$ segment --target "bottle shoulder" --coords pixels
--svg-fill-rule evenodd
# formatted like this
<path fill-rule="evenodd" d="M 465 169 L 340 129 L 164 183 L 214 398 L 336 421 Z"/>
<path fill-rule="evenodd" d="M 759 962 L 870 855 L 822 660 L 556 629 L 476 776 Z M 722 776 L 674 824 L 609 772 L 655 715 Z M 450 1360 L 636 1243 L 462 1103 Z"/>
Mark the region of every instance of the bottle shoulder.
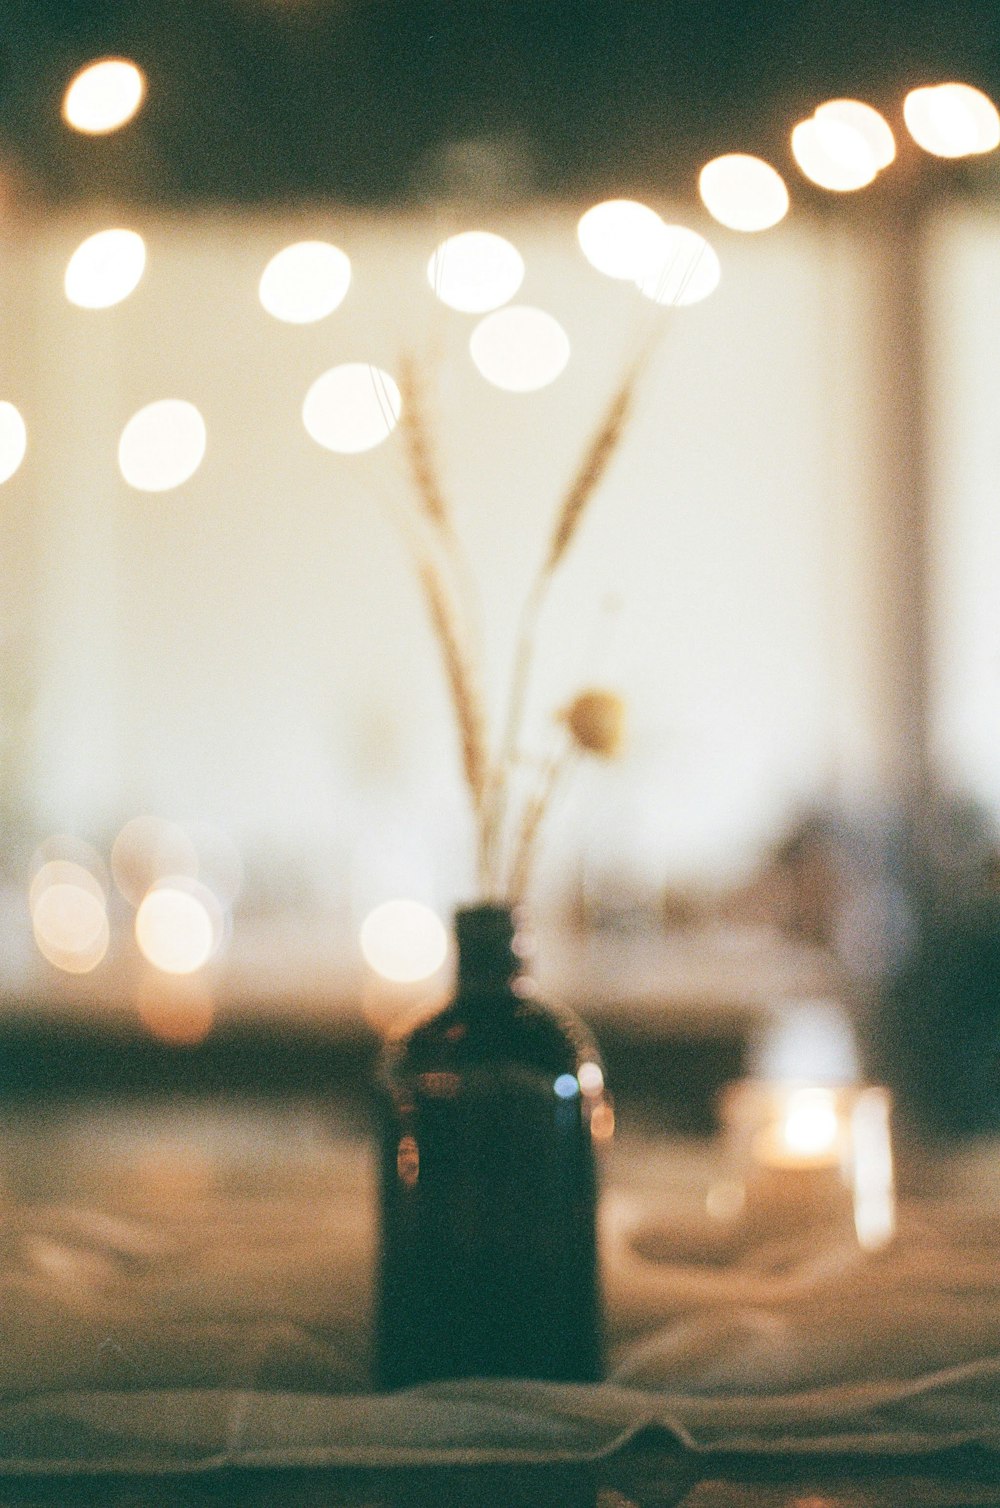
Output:
<path fill-rule="evenodd" d="M 528 996 L 499 991 L 491 996 L 461 994 L 388 1045 L 383 1065 L 390 1076 L 459 1070 L 476 1064 L 503 1063 L 553 1075 L 575 1072 L 583 1062 L 600 1060 L 594 1040 L 584 1022 L 571 1010 Z"/>

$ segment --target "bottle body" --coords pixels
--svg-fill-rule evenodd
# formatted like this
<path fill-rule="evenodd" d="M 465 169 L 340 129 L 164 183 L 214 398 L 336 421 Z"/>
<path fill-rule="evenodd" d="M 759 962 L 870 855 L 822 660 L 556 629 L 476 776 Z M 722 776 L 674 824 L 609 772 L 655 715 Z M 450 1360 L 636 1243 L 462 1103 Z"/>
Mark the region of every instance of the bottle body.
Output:
<path fill-rule="evenodd" d="M 602 1375 L 601 1319 L 595 1229 L 596 1175 L 591 1122 L 594 1108 L 602 1103 L 603 1079 L 592 1043 L 577 1018 L 537 1002 L 516 967 L 502 980 L 503 968 L 462 967 L 462 920 L 459 916 L 460 983 L 454 1001 L 389 1051 L 381 1093 L 381 1256 L 376 1344 L 378 1382 L 389 1388 L 439 1377 L 510 1376 L 589 1381 Z"/>

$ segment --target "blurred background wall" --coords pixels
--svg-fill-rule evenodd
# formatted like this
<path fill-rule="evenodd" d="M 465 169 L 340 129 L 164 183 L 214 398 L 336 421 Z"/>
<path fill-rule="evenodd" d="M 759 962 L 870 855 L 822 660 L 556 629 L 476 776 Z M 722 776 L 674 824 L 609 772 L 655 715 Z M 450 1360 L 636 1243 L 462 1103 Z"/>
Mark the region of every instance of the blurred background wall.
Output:
<path fill-rule="evenodd" d="M 528 266 L 520 298 L 556 315 L 573 348 L 564 375 L 539 393 L 505 394 L 482 380 L 466 350 L 473 321 L 434 300 L 424 272 L 435 243 L 456 228 L 437 215 L 130 216 L 147 241 L 147 272 L 132 298 L 100 312 L 70 306 L 60 284 L 72 249 L 103 220 L 69 212 L 9 227 L 3 255 L 2 395 L 19 406 L 30 432 L 27 461 L 4 488 L 6 796 L 28 842 L 65 829 L 106 847 L 121 823 L 141 812 L 217 822 L 241 847 L 251 883 L 293 903 L 361 909 L 400 891 L 445 907 L 469 888 L 471 843 L 443 682 L 395 512 L 408 493 L 398 434 L 366 455 L 334 456 L 311 441 L 300 419 L 304 393 L 318 373 L 343 360 L 375 361 L 391 373 L 412 352 L 431 383 L 442 470 L 481 585 L 489 694 L 495 708 L 508 673 L 516 615 L 561 495 L 625 365 L 659 318 L 663 334 L 626 437 L 568 561 L 545 619 L 532 709 L 539 724 L 582 683 L 613 684 L 628 698 L 633 736 L 622 764 L 587 770 L 556 817 L 540 887 L 550 898 L 582 871 L 649 897 L 665 885 L 739 879 L 808 804 L 876 805 L 891 787 L 894 752 L 883 715 L 886 678 L 880 496 L 892 458 L 880 426 L 875 270 L 868 242 L 801 220 L 756 241 L 719 232 L 722 284 L 705 303 L 660 314 L 633 290 L 594 273 L 575 244 L 576 206 L 493 215 L 489 225 L 515 241 Z M 991 217 L 979 213 L 938 227 L 930 270 L 938 319 L 933 344 L 939 686 L 936 729 L 942 759 L 962 785 L 1000 806 L 1000 767 L 993 751 L 1000 627 L 996 622 L 995 428 L 987 421 L 995 348 L 982 317 L 996 258 Z M 156 397 L 186 397 L 200 408 L 209 434 L 204 464 L 180 490 L 137 494 L 120 477 L 116 446 L 127 418 Z M 305 236 L 329 239 L 351 255 L 354 281 L 341 308 L 314 326 L 281 325 L 260 308 L 256 284 L 274 251 Z"/>

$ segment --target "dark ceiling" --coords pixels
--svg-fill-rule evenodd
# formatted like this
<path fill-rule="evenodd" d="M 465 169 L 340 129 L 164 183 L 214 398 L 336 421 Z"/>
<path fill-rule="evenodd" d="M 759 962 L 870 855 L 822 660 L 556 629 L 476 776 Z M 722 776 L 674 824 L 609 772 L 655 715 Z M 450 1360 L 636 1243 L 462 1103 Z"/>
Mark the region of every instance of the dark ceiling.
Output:
<path fill-rule="evenodd" d="M 959 77 L 1000 98 L 1000 0 L 809 0 L 735 4 L 728 0 L 530 0 L 81 0 L 7 0 L 0 39 L 0 159 L 18 193 L 45 202 L 94 197 L 174 204 L 316 200 L 379 204 L 456 192 L 485 196 L 678 188 L 705 158 L 721 150 L 751 150 L 785 161 L 788 127 L 823 98 L 846 93 L 866 98 L 896 117 L 903 91 L 916 83 Z M 61 126 L 58 107 L 67 78 L 84 62 L 109 53 L 131 56 L 150 80 L 147 104 L 136 121 L 112 138 L 78 138 Z"/>

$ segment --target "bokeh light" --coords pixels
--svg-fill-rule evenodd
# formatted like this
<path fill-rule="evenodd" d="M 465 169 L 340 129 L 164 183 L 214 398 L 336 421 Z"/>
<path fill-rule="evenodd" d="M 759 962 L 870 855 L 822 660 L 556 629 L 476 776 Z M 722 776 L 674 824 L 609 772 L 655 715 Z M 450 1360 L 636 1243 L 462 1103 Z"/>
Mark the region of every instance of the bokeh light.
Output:
<path fill-rule="evenodd" d="M 72 860 L 56 859 L 43 862 L 34 874 L 29 887 L 29 908 L 33 912 L 44 891 L 55 885 L 61 884 L 85 891 L 95 898 L 103 909 L 106 899 L 103 887 L 90 869 Z"/>
<path fill-rule="evenodd" d="M 34 877 L 46 865 L 55 861 L 68 862 L 77 868 L 88 872 L 102 896 L 106 896 L 109 889 L 109 876 L 102 856 L 93 845 L 75 834 L 56 833 L 43 840 L 33 854 L 30 864 L 31 873 Z"/>
<path fill-rule="evenodd" d="M 576 1075 L 581 1089 L 588 1096 L 599 1095 L 604 1089 L 604 1076 L 600 1065 L 593 1061 L 589 1060 L 582 1063 L 579 1067 Z"/>
<path fill-rule="evenodd" d="M 281 321 L 300 324 L 318 321 L 333 312 L 342 302 L 348 291 L 351 278 L 351 262 L 343 251 L 329 243 L 312 240 L 289 245 L 272 257 L 265 268 L 259 283 L 259 299 L 265 310 Z"/>
<path fill-rule="evenodd" d="M 417 983 L 434 975 L 446 960 L 448 945 L 447 932 L 440 918 L 431 908 L 415 900 L 395 899 L 379 905 L 366 917 L 360 931 L 360 945 L 365 960 L 374 971 L 391 982 L 405 984 Z"/>
<path fill-rule="evenodd" d="M 215 1008 L 212 996 L 201 977 L 172 975 L 169 985 L 162 974 L 155 974 L 144 982 L 136 996 L 136 1007 L 140 1021 L 151 1036 L 172 1046 L 185 1047 L 197 1045 L 209 1035 L 215 1022 Z"/>
<path fill-rule="evenodd" d="M 120 227 L 97 232 L 82 242 L 72 255 L 66 269 L 64 287 L 67 299 L 79 307 L 97 309 L 110 307 L 124 300 L 138 285 L 145 267 L 146 253 L 143 238 L 136 232 Z"/>
<path fill-rule="evenodd" d="M 819 187 L 836 192 L 854 192 L 870 184 L 877 175 L 879 165 L 877 156 L 865 135 L 855 125 L 836 116 L 814 116 L 795 125 L 791 135 L 792 153 L 803 174 Z"/>
<path fill-rule="evenodd" d="M 27 432 L 25 422 L 15 405 L 7 401 L 0 401 L 0 483 L 4 482 L 14 475 L 22 463 L 27 447 Z"/>
<path fill-rule="evenodd" d="M 125 823 L 115 838 L 111 852 L 111 868 L 116 885 L 123 896 L 131 905 L 138 907 L 146 894 L 160 881 L 169 876 L 182 876 L 190 880 L 202 877 L 197 847 L 191 836 L 178 824 L 154 815 L 140 815 Z"/>
<path fill-rule="evenodd" d="M 483 313 L 497 308 L 515 295 L 524 279 L 524 263 L 515 246 L 501 236 L 489 232 L 471 231 L 455 235 L 440 243 L 429 260 L 427 274 L 430 285 L 437 297 L 448 306 L 462 312 Z"/>
<path fill-rule="evenodd" d="M 597 204 L 583 214 L 578 222 L 577 233 L 579 244 L 588 261 L 599 271 L 610 277 L 635 281 L 644 276 L 651 258 L 655 258 L 664 223 L 655 211 L 638 201 L 618 199 Z"/>
<path fill-rule="evenodd" d="M 303 404 L 302 417 L 307 432 L 321 446 L 337 453 L 354 454 L 370 450 L 388 438 L 398 421 L 402 406 L 399 389 L 393 378 L 379 367 L 365 363 L 347 363 L 332 368 L 317 378 L 308 391 Z"/>
<path fill-rule="evenodd" d="M 564 370 L 571 354 L 569 339 L 559 322 L 545 311 L 527 306 L 512 306 L 489 314 L 477 324 L 470 338 L 470 354 L 481 375 L 494 385 L 507 391 L 520 393 L 536 391 L 552 383 Z"/>
<path fill-rule="evenodd" d="M 214 954 L 222 935 L 223 919 L 217 902 L 205 886 L 183 876 L 171 876 L 160 882 L 145 896 L 138 909 L 135 920 L 135 937 L 143 956 L 156 968 L 165 973 L 181 975 L 193 973 L 204 966 Z"/>
<path fill-rule="evenodd" d="M 892 130 L 885 118 L 873 107 L 864 102 L 853 99 L 837 99 L 820 104 L 814 113 L 814 118 L 820 122 L 836 122 L 857 132 L 866 142 L 871 152 L 877 170 L 880 171 L 892 163 L 896 154 L 896 144 Z"/>
<path fill-rule="evenodd" d="M 105 134 L 118 129 L 134 117 L 144 99 L 146 86 L 144 74 L 133 62 L 119 58 L 105 58 L 87 65 L 75 75 L 68 86 L 63 99 L 62 116 L 67 125 L 86 134 Z"/>
<path fill-rule="evenodd" d="M 788 1152 L 804 1158 L 818 1157 L 833 1150 L 838 1142 L 840 1131 L 834 1090 L 812 1087 L 793 1091 L 781 1121 L 781 1138 Z"/>
<path fill-rule="evenodd" d="M 788 191 L 781 176 L 771 165 L 759 158 L 747 154 L 731 153 L 714 159 L 704 166 L 699 176 L 699 192 L 704 205 L 715 219 L 728 228 L 744 232 L 758 232 L 773 227 L 783 219 L 789 207 Z"/>
<path fill-rule="evenodd" d="M 660 305 L 684 307 L 699 302 L 714 292 L 720 281 L 721 269 L 718 257 L 709 242 L 698 233 L 680 225 L 662 225 L 655 258 L 647 263 L 646 273 L 638 280 L 637 286 L 644 295 Z"/>
<path fill-rule="evenodd" d="M 42 866 L 33 880 L 29 899 L 34 937 L 38 949 L 47 960 L 62 971 L 77 974 L 89 973 L 103 960 L 109 946 L 110 932 L 103 894 L 90 872 L 67 861 L 56 860 Z"/>
<path fill-rule="evenodd" d="M 118 454 L 120 470 L 127 483 L 138 490 L 152 492 L 169 491 L 189 480 L 201 463 L 206 450 L 206 428 L 199 410 L 188 401 L 180 399 L 164 399 L 153 402 L 137 412 L 127 423 L 121 437 Z"/>
<path fill-rule="evenodd" d="M 943 158 L 956 158 L 988 152 L 1000 145 L 1000 116 L 992 100 L 981 91 L 967 84 L 951 82 L 914 89 L 905 97 L 903 109 L 905 123 L 913 139 L 928 153 Z"/>

